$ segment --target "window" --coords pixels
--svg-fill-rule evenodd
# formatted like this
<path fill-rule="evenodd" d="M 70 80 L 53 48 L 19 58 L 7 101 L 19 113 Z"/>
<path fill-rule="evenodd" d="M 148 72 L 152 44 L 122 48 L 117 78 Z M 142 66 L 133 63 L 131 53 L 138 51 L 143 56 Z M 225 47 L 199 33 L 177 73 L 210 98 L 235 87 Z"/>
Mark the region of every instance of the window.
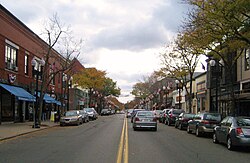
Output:
<path fill-rule="evenodd" d="M 19 47 L 8 41 L 7 42 L 11 44 L 6 44 L 5 49 L 5 60 L 6 68 L 13 71 L 18 71 L 17 65 L 17 61 L 18 49 Z"/>
<path fill-rule="evenodd" d="M 245 53 L 245 70 L 250 70 L 250 49 L 247 49 Z"/>
<path fill-rule="evenodd" d="M 25 56 L 24 60 L 25 59 L 24 61 L 25 65 L 24 69 L 25 75 L 28 75 L 28 71 L 29 61 L 28 63 L 29 59 L 29 55 L 26 51 Z"/>
<path fill-rule="evenodd" d="M 55 82 L 54 71 L 51 65 L 50 68 L 50 72 L 51 84 L 54 85 L 55 85 Z"/>

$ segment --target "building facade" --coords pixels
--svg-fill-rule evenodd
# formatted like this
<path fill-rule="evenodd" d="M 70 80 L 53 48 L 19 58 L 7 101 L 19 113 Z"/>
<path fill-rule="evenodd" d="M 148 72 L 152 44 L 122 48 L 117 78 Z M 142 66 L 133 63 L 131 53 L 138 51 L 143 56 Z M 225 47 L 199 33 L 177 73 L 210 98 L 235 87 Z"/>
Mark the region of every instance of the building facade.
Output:
<path fill-rule="evenodd" d="M 0 26 L 1 24 L 0 33 L 0 122 L 11 121 L 17 122 L 32 119 L 30 113 L 34 111 L 35 92 L 39 90 L 41 83 L 41 77 L 40 75 L 37 82 L 34 74 L 34 69 L 38 72 L 42 72 L 42 66 L 40 65 L 32 66 L 32 60 L 40 61 L 43 57 L 44 48 L 48 45 L 24 24 L 0 4 Z M 62 73 L 54 77 L 50 85 L 46 89 L 46 93 L 55 101 L 44 99 L 45 104 L 51 109 L 58 109 L 61 104 L 59 101 L 62 96 L 62 91 L 63 87 L 62 80 Z M 52 50 L 53 57 L 48 60 L 50 67 L 60 67 L 60 63 L 59 63 L 61 56 L 54 50 Z M 38 83 L 38 90 L 36 90 L 36 86 Z M 48 71 L 54 71 L 52 69 Z M 30 109 L 31 105 L 33 109 Z"/>

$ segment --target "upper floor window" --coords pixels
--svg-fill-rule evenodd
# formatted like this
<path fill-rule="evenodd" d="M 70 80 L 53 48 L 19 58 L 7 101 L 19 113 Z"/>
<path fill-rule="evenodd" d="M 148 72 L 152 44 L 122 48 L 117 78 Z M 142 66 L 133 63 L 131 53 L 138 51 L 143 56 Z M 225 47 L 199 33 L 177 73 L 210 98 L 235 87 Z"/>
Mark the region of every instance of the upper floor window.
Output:
<path fill-rule="evenodd" d="M 16 45 L 7 40 L 6 39 L 5 52 L 5 60 L 6 68 L 13 71 L 18 71 L 17 60 L 18 55 L 18 51 L 19 47 Z"/>
<path fill-rule="evenodd" d="M 28 75 L 28 71 L 29 61 L 29 55 L 26 51 L 24 61 L 25 65 L 24 69 L 25 75 Z"/>
<path fill-rule="evenodd" d="M 245 70 L 250 70 L 250 49 L 247 49 L 245 55 Z"/>
<path fill-rule="evenodd" d="M 51 84 L 54 85 L 55 85 L 55 78 L 53 66 L 51 64 L 49 74 L 50 74 Z"/>
<path fill-rule="evenodd" d="M 197 92 L 203 91 L 207 88 L 206 87 L 205 81 L 198 83 L 197 86 Z"/>

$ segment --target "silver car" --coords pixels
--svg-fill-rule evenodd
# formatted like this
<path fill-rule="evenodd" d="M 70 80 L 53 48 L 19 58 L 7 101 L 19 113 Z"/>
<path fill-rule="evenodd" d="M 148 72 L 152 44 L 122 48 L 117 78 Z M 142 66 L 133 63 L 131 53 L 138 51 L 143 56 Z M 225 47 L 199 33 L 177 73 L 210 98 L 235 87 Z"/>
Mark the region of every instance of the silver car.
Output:
<path fill-rule="evenodd" d="M 70 110 L 72 111 L 68 111 L 63 114 L 65 115 L 61 117 L 60 122 L 60 126 L 69 125 L 78 125 L 82 124 L 82 115 L 81 115 L 79 110 Z"/>
<path fill-rule="evenodd" d="M 84 112 L 85 110 L 88 115 L 90 120 L 96 120 L 98 118 L 98 114 L 95 110 L 94 108 L 84 108 Z"/>
<path fill-rule="evenodd" d="M 82 116 L 82 122 L 85 123 L 89 122 L 89 117 L 86 111 L 82 110 L 79 110 L 79 111 Z"/>
<path fill-rule="evenodd" d="M 216 143 L 222 143 L 227 144 L 227 148 L 230 150 L 234 149 L 234 147 L 239 146 L 246 146 L 250 147 L 250 117 L 236 117 L 228 116 L 221 121 L 221 123 L 214 128 L 213 138 L 213 142 Z"/>
<path fill-rule="evenodd" d="M 154 113 L 153 111 L 137 111 L 137 112 L 133 119 L 133 128 L 134 130 L 141 129 L 154 129 L 152 130 L 157 131 L 157 118 Z"/>

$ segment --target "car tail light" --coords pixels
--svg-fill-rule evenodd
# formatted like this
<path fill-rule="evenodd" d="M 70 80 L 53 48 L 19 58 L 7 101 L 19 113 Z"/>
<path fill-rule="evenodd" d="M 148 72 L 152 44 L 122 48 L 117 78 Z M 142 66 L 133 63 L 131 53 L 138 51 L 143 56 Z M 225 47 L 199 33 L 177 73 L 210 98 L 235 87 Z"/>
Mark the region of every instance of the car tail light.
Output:
<path fill-rule="evenodd" d="M 173 116 L 173 114 L 169 114 L 170 118 L 174 117 Z"/>
<path fill-rule="evenodd" d="M 241 128 L 236 128 L 236 132 L 237 136 L 244 136 L 243 132 Z"/>
<path fill-rule="evenodd" d="M 204 120 L 202 121 L 200 122 L 204 124 L 209 124 L 209 121 Z"/>
<path fill-rule="evenodd" d="M 136 116 L 135 121 L 139 121 L 141 120 L 137 117 Z"/>
<path fill-rule="evenodd" d="M 165 112 L 163 116 L 166 117 L 166 116 Z"/>

